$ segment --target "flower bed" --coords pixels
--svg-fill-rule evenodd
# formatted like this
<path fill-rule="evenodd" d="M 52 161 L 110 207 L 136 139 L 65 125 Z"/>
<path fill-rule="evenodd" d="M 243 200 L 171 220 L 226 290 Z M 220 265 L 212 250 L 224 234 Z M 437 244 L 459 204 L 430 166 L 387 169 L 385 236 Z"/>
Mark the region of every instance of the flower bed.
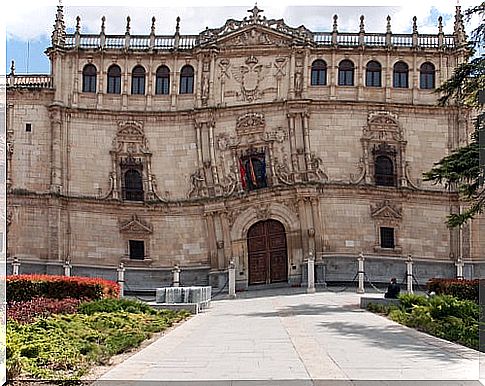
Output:
<path fill-rule="evenodd" d="M 119 285 L 115 282 L 99 278 L 79 277 L 72 277 L 48 275 L 14 275 L 6 277 L 6 284 L 7 300 L 22 301 L 28 301 L 38 297 L 58 299 L 69 298 L 94 300 L 106 298 L 115 298 L 119 297 Z"/>
<path fill-rule="evenodd" d="M 189 316 L 188 312 L 157 311 L 142 303 L 135 301 L 112 299 L 84 303 L 78 307 L 78 313 L 54 315 L 38 318 L 31 323 L 19 323 L 11 319 L 7 324 L 7 373 L 9 379 L 79 379 L 91 366 L 108 363 L 111 356 L 138 346 L 144 340 L 150 337 L 152 333 L 162 331 Z"/>
<path fill-rule="evenodd" d="M 51 316 L 53 314 L 72 314 L 77 312 L 79 304 L 82 303 L 80 299 L 67 298 L 63 299 L 54 299 L 39 297 L 31 300 L 20 302 L 12 301 L 8 302 L 7 313 L 7 320 L 22 323 L 32 323 L 38 318 Z"/>
<path fill-rule="evenodd" d="M 473 301 L 478 304 L 479 298 L 479 279 L 471 280 L 447 279 L 443 279 L 433 278 L 428 281 L 427 286 L 428 290 L 434 292 L 438 295 L 444 294 L 445 295 L 450 295 L 463 300 L 469 300 Z"/>
<path fill-rule="evenodd" d="M 398 307 L 393 305 L 389 306 L 369 304 L 368 309 L 369 311 L 382 314 L 399 323 L 447 340 L 453 342 L 478 350 L 479 346 L 478 326 L 479 320 L 479 307 L 475 302 L 468 300 L 463 300 L 447 295 L 438 295 L 430 297 L 408 294 L 404 294 L 399 297 L 400 302 Z"/>

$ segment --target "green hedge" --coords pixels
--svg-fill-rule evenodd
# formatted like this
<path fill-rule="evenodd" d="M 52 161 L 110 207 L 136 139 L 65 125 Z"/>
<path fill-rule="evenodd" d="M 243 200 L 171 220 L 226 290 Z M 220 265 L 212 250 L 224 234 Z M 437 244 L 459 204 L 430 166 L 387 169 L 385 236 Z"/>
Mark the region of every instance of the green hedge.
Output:
<path fill-rule="evenodd" d="M 6 278 L 7 301 L 27 301 L 39 297 L 58 299 L 70 298 L 79 299 L 94 300 L 108 298 L 115 298 L 119 297 L 119 285 L 115 282 L 99 278 L 77 277 L 72 277 L 48 275 L 11 275 Z"/>
<path fill-rule="evenodd" d="M 427 285 L 428 291 L 434 291 L 438 295 L 450 295 L 463 300 L 471 300 L 478 304 L 479 298 L 479 279 L 471 280 L 447 279 L 432 278 L 428 281 Z"/>

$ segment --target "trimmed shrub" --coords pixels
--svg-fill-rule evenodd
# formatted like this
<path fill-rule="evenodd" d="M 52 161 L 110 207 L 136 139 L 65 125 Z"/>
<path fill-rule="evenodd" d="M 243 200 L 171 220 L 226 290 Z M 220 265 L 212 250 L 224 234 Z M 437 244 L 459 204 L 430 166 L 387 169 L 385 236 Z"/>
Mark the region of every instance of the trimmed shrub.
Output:
<path fill-rule="evenodd" d="M 47 317 L 53 314 L 71 314 L 76 312 L 81 301 L 80 299 L 67 298 L 63 299 L 52 299 L 39 297 L 28 301 L 20 302 L 12 301 L 8 303 L 7 310 L 7 318 L 9 321 L 14 320 L 20 323 L 32 323 L 36 318 L 43 317 Z"/>
<path fill-rule="evenodd" d="M 136 300 L 124 299 L 104 299 L 82 303 L 79 307 L 78 312 L 82 314 L 91 315 L 98 312 L 122 312 L 135 313 L 156 314 L 157 312 L 150 306 L 145 303 Z"/>
<path fill-rule="evenodd" d="M 57 276 L 51 275 L 11 275 L 6 278 L 7 301 L 28 301 L 34 298 L 39 297 L 58 299 L 69 298 L 94 300 L 108 298 L 119 298 L 119 285 L 115 282 L 99 278 Z"/>
<path fill-rule="evenodd" d="M 478 304 L 479 298 L 479 279 L 471 280 L 445 279 L 432 278 L 428 281 L 427 285 L 428 291 L 434 291 L 438 295 L 450 295 L 463 300 L 471 300 Z"/>

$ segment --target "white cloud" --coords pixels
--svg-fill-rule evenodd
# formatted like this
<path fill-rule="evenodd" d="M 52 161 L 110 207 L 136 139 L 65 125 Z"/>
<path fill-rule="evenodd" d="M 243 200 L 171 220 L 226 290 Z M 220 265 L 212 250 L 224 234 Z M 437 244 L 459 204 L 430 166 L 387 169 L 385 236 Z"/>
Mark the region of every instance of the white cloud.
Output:
<path fill-rule="evenodd" d="M 311 30 L 330 31 L 332 24 L 332 15 L 336 12 L 339 16 L 339 31 L 358 31 L 360 13 L 365 15 L 366 30 L 372 32 L 385 32 L 386 17 L 389 13 L 392 18 L 392 32 L 401 33 L 411 30 L 412 16 L 416 15 L 418 20 L 418 29 L 420 33 L 437 33 L 437 20 L 429 20 L 432 7 L 436 8 L 438 14 L 446 15 L 444 29 L 446 33 L 452 33 L 454 18 L 449 16 L 454 15 L 455 9 L 454 1 L 439 1 L 434 0 L 408 1 L 404 7 L 402 1 L 382 0 L 361 0 L 319 1 L 305 0 L 305 5 L 312 8 L 295 6 L 295 1 L 284 0 L 274 1 L 267 0 L 258 2 L 258 7 L 264 9 L 264 15 L 269 18 L 284 18 L 288 25 L 295 26 L 304 25 Z M 212 28 L 220 27 L 228 18 L 241 19 L 247 15 L 246 10 L 253 7 L 254 2 L 231 2 L 232 7 L 222 7 L 225 3 L 213 0 L 204 0 L 204 7 L 193 8 L 201 3 L 188 0 L 177 0 L 177 8 L 159 8 L 160 2 L 152 0 L 139 0 L 136 8 L 132 7 L 133 2 L 126 0 L 100 0 L 86 0 L 82 7 L 67 1 L 63 1 L 67 28 L 74 29 L 76 15 L 81 16 L 82 32 L 87 33 L 99 33 L 102 15 L 106 15 L 106 33 L 111 34 L 123 34 L 126 26 L 126 15 L 131 17 L 131 34 L 149 34 L 152 16 L 156 17 L 157 34 L 173 34 L 175 29 L 175 18 L 181 16 L 181 32 L 187 34 L 196 34 L 207 27 Z M 35 40 L 43 36 L 50 36 L 55 17 L 55 12 L 57 3 L 51 0 L 20 0 L 8 3 L 5 8 L 7 37 L 22 40 Z M 476 3 L 474 0 L 460 0 L 463 10 Z"/>

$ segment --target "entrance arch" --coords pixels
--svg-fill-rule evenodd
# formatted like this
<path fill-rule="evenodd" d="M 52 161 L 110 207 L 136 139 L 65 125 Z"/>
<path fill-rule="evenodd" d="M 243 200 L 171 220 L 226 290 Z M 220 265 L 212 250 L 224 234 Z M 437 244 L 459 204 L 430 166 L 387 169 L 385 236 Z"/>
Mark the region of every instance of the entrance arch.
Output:
<path fill-rule="evenodd" d="M 275 220 L 258 221 L 250 227 L 247 234 L 248 256 L 249 280 L 249 285 L 258 284 L 267 284 L 281 282 L 287 282 L 288 278 L 288 265 L 287 250 L 286 233 L 283 224 Z"/>

